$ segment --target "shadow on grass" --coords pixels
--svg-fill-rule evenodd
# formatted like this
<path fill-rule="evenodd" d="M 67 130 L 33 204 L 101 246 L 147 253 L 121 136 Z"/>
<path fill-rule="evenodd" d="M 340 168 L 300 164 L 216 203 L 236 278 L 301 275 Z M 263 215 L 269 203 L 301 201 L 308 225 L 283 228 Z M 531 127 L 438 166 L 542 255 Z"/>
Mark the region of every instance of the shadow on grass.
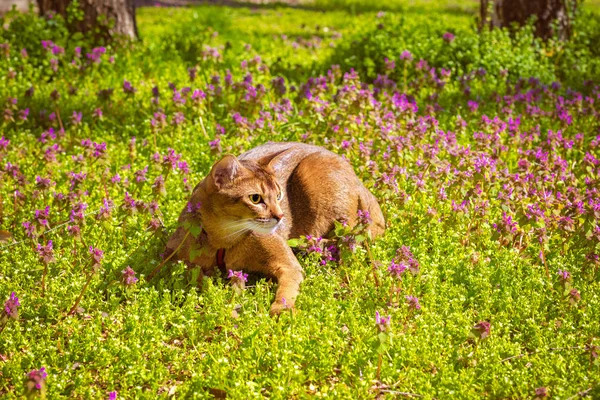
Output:
<path fill-rule="evenodd" d="M 246 8 L 254 10 L 268 10 L 286 8 L 318 12 L 342 11 L 351 14 L 371 13 L 383 11 L 386 12 L 396 12 L 401 13 L 406 12 L 428 14 L 432 11 L 441 12 L 456 16 L 470 16 L 474 15 L 476 11 L 476 7 L 462 7 L 458 5 L 451 5 L 444 7 L 429 7 L 423 4 L 417 5 L 407 5 L 390 2 L 370 2 L 350 3 L 343 1 L 327 1 L 323 3 L 312 4 L 298 1 L 278 1 L 266 3 L 256 3 L 249 1 L 224 0 L 135 0 L 136 7 L 182 7 L 202 5 L 207 5 L 220 6 L 234 8 Z"/>

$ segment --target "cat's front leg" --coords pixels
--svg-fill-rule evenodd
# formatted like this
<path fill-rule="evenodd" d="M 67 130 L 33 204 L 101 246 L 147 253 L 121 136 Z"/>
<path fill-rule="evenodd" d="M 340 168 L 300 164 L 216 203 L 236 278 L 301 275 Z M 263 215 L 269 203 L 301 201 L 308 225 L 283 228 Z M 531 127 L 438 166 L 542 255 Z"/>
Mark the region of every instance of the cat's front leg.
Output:
<path fill-rule="evenodd" d="M 248 247 L 253 250 L 247 253 L 252 254 L 251 260 L 245 260 L 251 271 L 260 273 L 275 277 L 278 281 L 278 285 L 274 301 L 271 306 L 270 311 L 270 315 L 279 315 L 283 310 L 293 308 L 300 289 L 300 285 L 304 278 L 304 273 L 299 263 L 285 239 L 276 235 L 269 235 L 267 236 L 257 235 L 252 237 L 253 244 Z"/>
<path fill-rule="evenodd" d="M 295 258 L 292 253 L 296 265 L 292 264 L 280 265 L 274 273 L 274 275 L 278 281 L 278 287 L 276 293 L 275 300 L 272 304 L 270 310 L 270 315 L 277 315 L 286 309 L 290 309 L 294 307 L 296 299 L 298 295 L 300 286 L 304 278 L 302 269 Z"/>

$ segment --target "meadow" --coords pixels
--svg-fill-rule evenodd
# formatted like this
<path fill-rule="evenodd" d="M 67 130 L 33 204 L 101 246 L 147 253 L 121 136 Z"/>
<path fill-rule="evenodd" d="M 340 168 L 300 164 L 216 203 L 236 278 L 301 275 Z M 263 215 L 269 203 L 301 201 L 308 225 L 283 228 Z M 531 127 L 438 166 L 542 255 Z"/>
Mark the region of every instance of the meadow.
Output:
<path fill-rule="evenodd" d="M 362 0 L 319 0 L 304 6 L 139 8 L 140 41 L 107 43 L 66 31 L 64 19 L 9 13 L 0 22 L 0 219 L 0 398 L 75 398 L 424 398 L 563 399 L 600 398 L 600 40 L 600 17 L 593 1 L 582 7 L 569 42 L 537 40 L 529 28 L 477 32 L 476 1 L 393 1 L 379 7 Z M 372 240 L 357 229 L 336 228 L 337 246 L 326 248 L 318 237 L 292 241 L 306 275 L 294 312 L 269 317 L 276 281 L 253 275 L 240 292 L 224 276 L 204 277 L 181 262 L 162 265 L 164 246 L 192 189 L 222 154 L 237 154 L 269 140 L 319 144 L 347 158 L 363 182 L 380 200 L 388 225 L 385 236 Z M 79 18 L 74 7 L 69 18 Z"/>

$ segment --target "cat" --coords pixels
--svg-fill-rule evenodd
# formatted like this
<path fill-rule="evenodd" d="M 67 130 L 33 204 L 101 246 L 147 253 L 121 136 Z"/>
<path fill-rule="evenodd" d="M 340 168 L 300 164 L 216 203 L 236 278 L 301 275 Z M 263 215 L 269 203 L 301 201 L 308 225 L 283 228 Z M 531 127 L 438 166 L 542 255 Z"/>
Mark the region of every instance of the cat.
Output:
<path fill-rule="evenodd" d="M 179 226 L 167 243 L 167 255 L 175 252 L 174 257 L 201 267 L 205 273 L 217 267 L 236 271 L 255 272 L 276 278 L 279 284 L 270 311 L 271 316 L 278 314 L 284 309 L 293 307 L 304 277 L 302 268 L 287 243 L 288 239 L 303 236 L 324 237 L 333 230 L 335 221 L 345 221 L 351 226 L 357 225 L 358 211 L 368 211 L 371 221 L 367 228 L 372 237 L 380 235 L 385 231 L 385 221 L 376 198 L 361 182 L 348 161 L 330 151 L 318 146 L 289 142 L 271 142 L 250 150 L 237 157 L 227 154 L 213 166 L 208 176 L 194 188 L 190 200 L 178 219 Z"/>

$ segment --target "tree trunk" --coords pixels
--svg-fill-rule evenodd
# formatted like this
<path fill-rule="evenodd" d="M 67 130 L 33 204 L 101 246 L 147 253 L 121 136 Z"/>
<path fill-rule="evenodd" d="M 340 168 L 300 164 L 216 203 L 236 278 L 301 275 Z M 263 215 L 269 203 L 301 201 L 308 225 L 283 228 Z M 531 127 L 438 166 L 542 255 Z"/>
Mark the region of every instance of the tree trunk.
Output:
<path fill-rule="evenodd" d="M 489 24 L 490 28 L 497 27 L 510 27 L 514 22 L 520 26 L 525 25 L 532 16 L 536 16 L 535 27 L 535 34 L 543 39 L 547 39 L 555 35 L 562 40 L 566 39 L 570 37 L 572 20 L 577 6 L 578 0 L 481 0 L 481 5 L 480 12 L 481 18 L 480 29 Z"/>
<path fill-rule="evenodd" d="M 87 33 L 92 32 L 99 38 L 106 39 L 110 39 L 116 36 L 125 36 L 133 39 L 138 37 L 135 13 L 134 0 L 79 0 L 79 7 L 83 12 L 83 17 L 70 23 L 69 28 L 74 31 Z M 40 15 L 46 15 L 50 12 L 58 13 L 65 17 L 67 13 L 67 9 L 72 0 L 37 0 Z"/>

